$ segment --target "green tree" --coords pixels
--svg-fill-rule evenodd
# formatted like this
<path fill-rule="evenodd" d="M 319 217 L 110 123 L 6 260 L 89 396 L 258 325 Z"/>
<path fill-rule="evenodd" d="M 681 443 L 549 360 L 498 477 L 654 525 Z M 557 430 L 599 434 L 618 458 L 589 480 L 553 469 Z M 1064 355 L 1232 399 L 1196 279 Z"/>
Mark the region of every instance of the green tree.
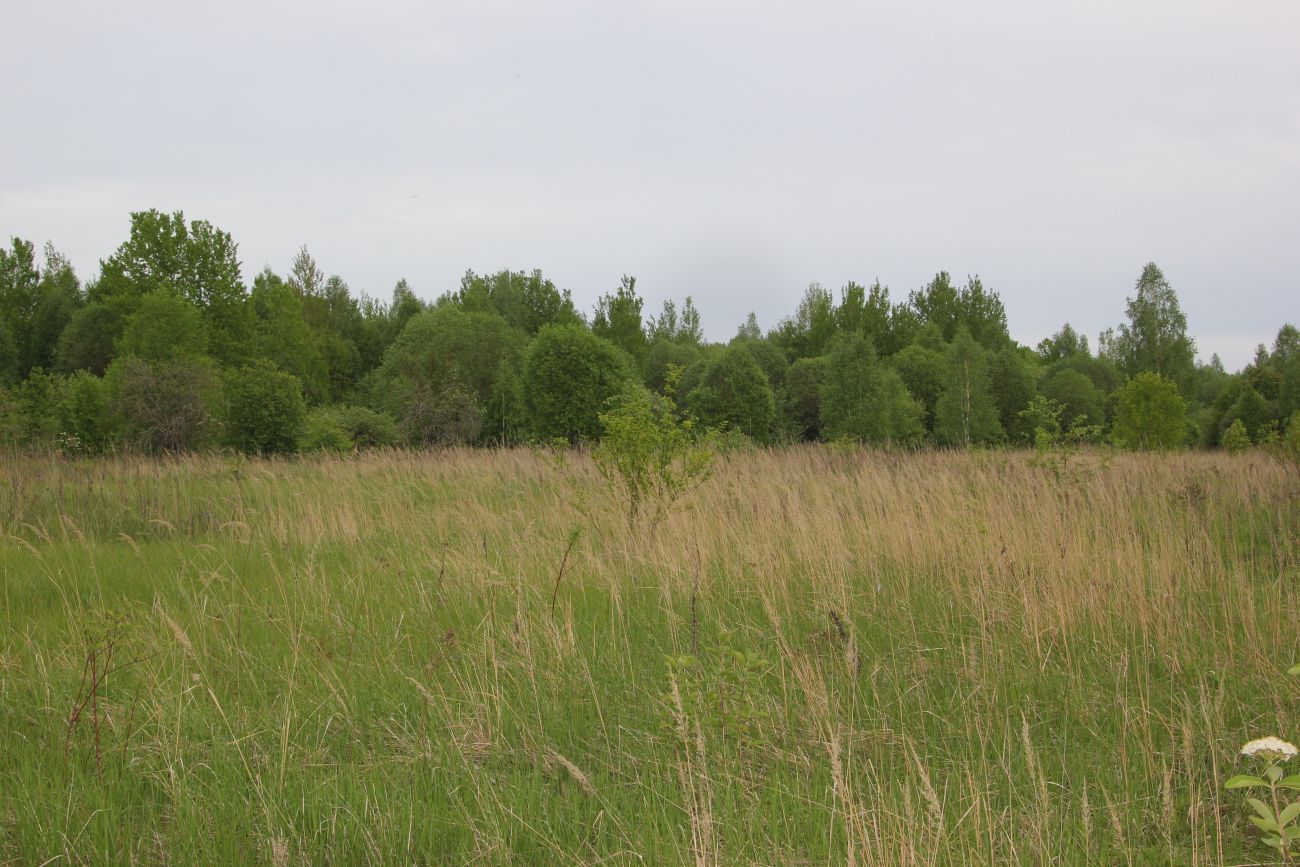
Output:
<path fill-rule="evenodd" d="M 126 318 L 122 334 L 115 344 L 116 355 L 129 355 L 151 362 L 164 362 L 207 355 L 206 331 L 201 312 L 190 302 L 167 286 L 149 293 L 140 299 L 135 312 Z"/>
<path fill-rule="evenodd" d="M 884 347 L 891 339 L 891 307 L 888 290 L 877 281 L 868 289 L 850 280 L 841 290 L 841 301 L 835 312 L 838 330 L 860 334 L 872 342 L 873 346 Z"/>
<path fill-rule="evenodd" d="M 0 247 L 0 329 L 7 334 L 9 362 L 9 367 L 14 379 L 25 379 L 30 369 L 27 332 L 39 298 L 40 275 L 35 262 L 33 244 L 17 237 L 12 237 L 9 251 Z"/>
<path fill-rule="evenodd" d="M 700 359 L 701 349 L 693 343 L 677 342 L 665 337 L 658 337 L 648 348 L 645 364 L 645 385 L 653 391 L 662 394 L 668 382 L 670 370 L 675 367 L 683 371 Z"/>
<path fill-rule="evenodd" d="M 93 454 L 101 452 L 107 447 L 111 433 L 106 390 L 103 379 L 81 370 L 65 379 L 60 398 L 60 426 L 63 436 L 75 442 L 80 451 Z"/>
<path fill-rule="evenodd" d="M 314 407 L 330 399 L 329 372 L 320 349 L 320 339 L 305 320 L 303 297 L 292 282 L 286 282 L 268 268 L 255 277 L 249 300 L 253 326 L 253 354 L 258 359 L 269 361 L 284 372 L 294 375 L 300 380 L 306 402 Z"/>
<path fill-rule="evenodd" d="M 667 298 L 663 303 L 659 317 L 649 316 L 645 328 L 647 340 L 650 344 L 660 341 L 669 341 L 680 344 L 699 347 L 704 340 L 698 311 L 694 305 L 692 296 L 687 295 L 679 315 L 675 302 Z"/>
<path fill-rule="evenodd" d="M 282 371 L 268 361 L 259 361 L 227 374 L 227 387 L 226 438 L 230 445 L 247 454 L 283 454 L 297 452 L 307 410 L 301 391 L 301 384 L 297 377 Z"/>
<path fill-rule="evenodd" d="M 529 273 L 505 271 L 482 276 L 467 272 L 458 291 L 444 297 L 443 301 L 460 307 L 468 312 L 491 312 L 502 316 L 512 327 L 534 336 L 547 324 L 577 324 L 582 322 L 581 316 L 576 312 L 569 290 L 560 290 L 537 269 Z"/>
<path fill-rule="evenodd" d="M 83 301 L 78 280 L 69 262 L 48 243 L 44 247 L 45 267 L 39 270 L 35 265 L 32 244 L 13 237 L 11 251 L 0 249 L 0 335 L 6 334 L 8 338 L 0 336 L 0 379 L 5 371 L 7 357 L 10 371 L 16 379 L 26 378 L 34 368 L 51 369 L 55 366 L 57 346 L 60 336 Z"/>
<path fill-rule="evenodd" d="M 521 366 L 525 335 L 497 314 L 488 312 L 467 312 L 452 305 L 442 305 L 413 316 L 389 348 L 374 377 L 375 404 L 402 419 L 412 416 L 403 426 L 412 431 L 441 429 L 442 425 L 429 426 L 433 417 L 466 419 L 462 398 L 470 400 L 479 419 L 479 431 L 484 430 L 484 418 L 501 399 L 512 395 L 502 390 L 502 379 Z M 504 420 L 497 416 L 486 426 L 488 435 L 500 430 L 494 423 Z M 463 435 L 468 426 L 458 423 L 453 426 L 457 437 Z M 444 433 L 430 434 L 437 441 L 448 441 Z"/>
<path fill-rule="evenodd" d="M 1007 345 L 991 354 L 989 361 L 990 391 L 997 409 L 1000 423 L 1009 438 L 1016 442 L 1027 443 L 1033 440 L 1034 430 L 1028 427 L 1020 414 L 1038 393 L 1038 371 L 1032 360 L 1033 356 L 1024 357 L 1030 351 Z"/>
<path fill-rule="evenodd" d="M 830 367 L 830 359 L 826 356 L 798 359 L 791 365 L 786 375 L 783 405 L 784 421 L 800 440 L 814 441 L 822 438 L 821 403 L 821 391 Z"/>
<path fill-rule="evenodd" d="M 754 357 L 742 343 L 728 347 L 718 355 L 705 361 L 698 373 L 698 381 L 686 396 L 687 409 L 706 427 L 734 430 L 760 441 L 767 441 L 770 437 L 775 416 L 775 397 L 767 376 Z"/>
<path fill-rule="evenodd" d="M 936 325 L 946 342 L 952 342 L 960 328 L 965 328 L 975 341 L 986 349 L 995 350 L 1009 342 L 1004 305 L 996 293 L 986 290 L 978 276 L 968 278 L 966 286 L 959 289 L 953 285 L 948 272 L 941 272 L 922 290 L 910 293 L 910 304 L 922 322 Z"/>
<path fill-rule="evenodd" d="M 636 278 L 624 275 L 619 287 L 614 292 L 603 295 L 599 298 L 592 322 L 592 332 L 621 348 L 640 364 L 644 362 L 647 351 L 647 340 L 642 319 L 643 299 L 636 293 Z"/>
<path fill-rule="evenodd" d="M 1240 419 L 1235 419 L 1224 432 L 1222 439 L 1222 446 L 1229 454 L 1237 454 L 1247 449 L 1251 444 L 1251 439 L 1244 425 Z"/>
<path fill-rule="evenodd" d="M 122 328 L 122 318 L 113 307 L 98 302 L 92 302 L 76 311 L 60 337 L 56 349 L 56 366 L 61 372 L 70 373 L 80 370 L 86 370 L 97 375 L 104 374 L 114 356 L 114 346 Z"/>
<path fill-rule="evenodd" d="M 779 347 L 771 341 L 766 339 L 755 340 L 746 338 L 734 338 L 731 344 L 742 347 L 750 353 L 763 371 L 774 393 L 778 393 L 783 386 L 789 365 L 785 355 Z"/>
<path fill-rule="evenodd" d="M 600 415 L 604 435 L 592 455 L 603 478 L 617 489 L 625 503 L 628 531 L 635 531 L 639 516 L 648 515 L 650 535 L 674 504 L 710 478 L 715 453 L 707 437 L 697 435 L 694 420 L 681 420 L 673 396 L 673 385 L 670 380 L 666 395 L 655 394 L 640 386 L 633 385 L 612 400 L 610 409 Z"/>
<path fill-rule="evenodd" d="M 100 278 L 88 289 L 89 300 L 106 304 L 121 317 L 121 323 L 138 308 L 141 298 L 159 290 L 173 290 L 200 310 L 208 331 L 209 349 L 221 364 L 236 364 L 247 357 L 249 333 L 245 291 L 240 275 L 237 247 L 229 234 L 200 219 L 186 223 L 182 213 L 165 214 L 154 210 L 132 213 L 129 239 L 101 264 Z"/>
<path fill-rule="evenodd" d="M 820 391 L 822 432 L 828 439 L 851 438 L 870 443 L 889 444 L 907 444 L 917 442 L 924 434 L 922 406 L 907 390 L 902 380 L 894 370 L 878 361 L 870 341 L 858 333 L 841 334 L 832 345 L 824 382 Z"/>
<path fill-rule="evenodd" d="M 1105 423 L 1104 396 L 1088 377 L 1074 369 L 1067 367 L 1062 367 L 1047 377 L 1041 384 L 1041 394 L 1063 406 L 1062 419 L 1067 426 L 1073 423 L 1076 419 L 1083 418 L 1086 425 L 1101 425 Z"/>
<path fill-rule="evenodd" d="M 1143 372 L 1154 372 L 1179 384 L 1186 383 L 1193 373 L 1195 343 L 1187 333 L 1187 323 L 1176 294 L 1158 267 L 1153 263 L 1148 263 L 1137 281 L 1135 297 L 1129 299 L 1127 305 L 1128 323 L 1120 325 L 1116 336 L 1107 340 L 1107 350 L 1122 371 L 1130 376 Z"/>
<path fill-rule="evenodd" d="M 825 354 L 837 330 L 836 309 L 831 292 L 815 282 L 807 287 L 794 316 L 782 319 L 772 336 L 791 360 L 804 357 L 812 357 Z"/>
<path fill-rule="evenodd" d="M 907 389 L 919 402 L 923 411 L 923 424 L 927 432 L 934 433 L 935 412 L 948 372 L 948 367 L 944 351 L 930 348 L 919 342 L 914 342 L 893 356 L 888 362 L 899 375 Z"/>
<path fill-rule="evenodd" d="M 1265 433 L 1274 423 L 1272 408 L 1267 400 L 1253 387 L 1246 384 L 1221 423 L 1226 433 L 1226 428 L 1239 420 L 1251 442 L 1261 442 Z"/>
<path fill-rule="evenodd" d="M 976 444 L 995 444 L 1006 438 L 991 394 L 987 353 L 981 349 L 964 327 L 959 327 L 947 354 L 947 374 L 942 395 L 937 403 L 935 431 L 937 439 L 942 443 L 967 447 Z"/>
<path fill-rule="evenodd" d="M 621 392 L 633 377 L 627 356 L 607 341 L 593 334 L 581 325 L 544 325 L 529 346 L 525 357 L 523 381 L 525 400 L 531 419 L 533 433 L 541 439 L 594 440 L 601 431 L 599 417 L 610 399 Z"/>
<path fill-rule="evenodd" d="M 1116 444 L 1130 449 L 1151 450 L 1173 449 L 1182 444 L 1186 433 L 1186 405 L 1175 383 L 1158 373 L 1148 371 L 1137 374 L 1116 392 L 1115 416 L 1112 434 Z"/>
<path fill-rule="evenodd" d="M 1087 337 L 1079 333 L 1067 322 L 1059 331 L 1039 343 L 1037 349 L 1040 358 L 1046 363 L 1051 364 L 1067 360 L 1080 355 L 1086 357 L 1090 355 Z"/>

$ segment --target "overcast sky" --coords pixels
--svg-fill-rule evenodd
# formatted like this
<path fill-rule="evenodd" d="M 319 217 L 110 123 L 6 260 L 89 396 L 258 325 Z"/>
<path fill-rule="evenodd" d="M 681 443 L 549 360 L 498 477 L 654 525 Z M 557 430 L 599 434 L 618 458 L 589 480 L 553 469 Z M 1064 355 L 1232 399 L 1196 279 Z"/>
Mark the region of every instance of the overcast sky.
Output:
<path fill-rule="evenodd" d="M 1204 358 L 1215 351 L 1234 369 L 1300 311 L 1300 4 L 1293 0 L 1125 2 L 657 3 L 247 3 L 20 2 L 6 8 L 0 77 L 6 83 L 0 121 L 0 234 L 54 242 L 87 278 L 127 235 L 129 212 L 153 207 L 211 221 L 234 234 L 248 281 L 266 264 L 284 273 L 300 244 L 357 290 L 386 297 L 401 276 L 427 299 L 456 286 L 464 270 L 541 269 L 586 309 L 629 272 L 654 312 L 664 298 L 693 294 L 710 338 L 727 339 L 751 309 L 765 329 L 793 310 L 806 284 L 883 281 L 898 299 L 940 270 L 979 275 L 1006 303 L 1012 336 L 1033 344 L 1068 320 L 1090 335 L 1119 322 L 1143 263 L 1155 260 L 1178 292 Z"/>

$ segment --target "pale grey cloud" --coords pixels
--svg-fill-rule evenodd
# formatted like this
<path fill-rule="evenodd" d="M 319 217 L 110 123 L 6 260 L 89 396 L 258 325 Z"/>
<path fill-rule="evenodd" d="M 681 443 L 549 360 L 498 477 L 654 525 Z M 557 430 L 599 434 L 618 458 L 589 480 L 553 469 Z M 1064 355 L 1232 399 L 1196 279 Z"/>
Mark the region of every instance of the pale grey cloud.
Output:
<path fill-rule="evenodd" d="M 282 270 L 302 242 L 356 288 L 384 295 L 401 275 L 428 297 L 454 286 L 465 269 L 541 268 L 588 306 L 627 271 L 651 301 L 694 293 L 712 337 L 726 338 L 751 308 L 768 327 L 793 308 L 804 284 L 883 280 L 900 297 L 940 270 L 979 275 L 1005 298 L 1014 336 L 1033 343 L 1068 319 L 1090 334 L 1119 321 L 1141 265 L 1155 259 L 1178 290 L 1201 347 L 1237 367 L 1285 321 L 1300 319 L 1300 52 L 1300 7 L 1290 0 L 1252 2 L 763 3 L 382 3 L 50 3 L 10 9 L 0 71 L 9 85 L 0 119 L 0 232 L 53 241 L 88 275 L 125 235 L 128 211 L 155 206 L 209 219 L 236 235 L 248 275 L 267 263 Z"/>

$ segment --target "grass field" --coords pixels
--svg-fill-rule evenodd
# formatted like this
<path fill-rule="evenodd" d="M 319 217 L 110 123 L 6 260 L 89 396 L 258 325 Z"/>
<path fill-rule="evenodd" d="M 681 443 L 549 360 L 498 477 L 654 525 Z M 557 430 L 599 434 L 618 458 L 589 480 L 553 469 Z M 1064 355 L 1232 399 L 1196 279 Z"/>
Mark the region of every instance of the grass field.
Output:
<path fill-rule="evenodd" d="M 1283 674 L 1300 656 L 1300 481 L 1263 455 L 1082 456 L 1093 475 L 1062 483 L 1018 453 L 893 454 L 812 447 L 734 455 L 652 536 L 633 530 L 585 456 L 560 469 L 528 451 L 371 454 L 348 460 L 250 461 L 213 456 L 164 461 L 0 457 L 0 862 L 19 864 L 409 863 L 414 864 L 1218 864 L 1268 861 L 1235 793 L 1221 789 L 1247 737 L 1300 735 L 1300 685 Z"/>

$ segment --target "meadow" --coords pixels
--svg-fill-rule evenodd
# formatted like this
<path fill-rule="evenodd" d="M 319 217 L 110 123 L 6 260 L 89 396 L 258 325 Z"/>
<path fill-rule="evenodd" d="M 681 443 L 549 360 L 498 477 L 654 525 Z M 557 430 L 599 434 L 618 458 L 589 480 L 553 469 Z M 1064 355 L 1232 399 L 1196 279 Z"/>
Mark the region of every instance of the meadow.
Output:
<path fill-rule="evenodd" d="M 1248 737 L 1300 735 L 1300 683 L 1284 673 L 1300 656 L 1300 479 L 1262 453 L 1081 454 L 1062 477 L 1020 452 L 894 452 L 810 446 L 725 454 L 711 479 L 658 526 L 632 525 L 584 453 L 559 463 L 528 450 L 387 451 L 340 459 L 0 457 L 0 863 L 11 864 L 1048 864 L 1243 864 L 1269 861 L 1226 778 L 1243 767 L 1236 751 Z"/>

